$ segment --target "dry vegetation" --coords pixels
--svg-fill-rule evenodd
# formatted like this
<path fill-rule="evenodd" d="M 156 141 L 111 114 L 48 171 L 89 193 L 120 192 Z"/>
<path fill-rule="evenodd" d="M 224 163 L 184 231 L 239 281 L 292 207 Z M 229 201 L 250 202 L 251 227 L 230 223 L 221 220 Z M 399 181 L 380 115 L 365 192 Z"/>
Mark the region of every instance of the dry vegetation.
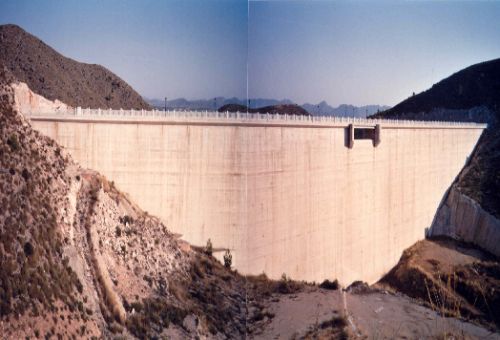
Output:
<path fill-rule="evenodd" d="M 384 286 L 403 293 L 419 301 L 442 315 L 468 319 L 486 326 L 494 330 L 499 330 L 500 324 L 500 265 L 497 259 L 493 256 L 476 248 L 448 239 L 422 240 L 404 252 L 399 263 L 379 282 Z"/>

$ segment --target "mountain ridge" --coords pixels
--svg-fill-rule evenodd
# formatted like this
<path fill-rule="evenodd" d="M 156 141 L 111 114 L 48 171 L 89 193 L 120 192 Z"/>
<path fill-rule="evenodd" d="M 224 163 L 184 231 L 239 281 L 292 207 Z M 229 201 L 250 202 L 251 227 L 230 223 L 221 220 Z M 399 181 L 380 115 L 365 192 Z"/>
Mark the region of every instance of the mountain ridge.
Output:
<path fill-rule="evenodd" d="M 50 100 L 59 100 L 73 107 L 77 106 L 95 108 L 132 109 L 149 109 L 150 107 L 134 89 L 121 78 L 101 65 L 82 63 L 64 56 L 38 38 L 16 25 L 0 25 L 0 63 L 8 69 L 16 81 L 26 83 L 32 91 Z"/>
<path fill-rule="evenodd" d="M 455 73 L 435 84 L 430 88 L 403 101 L 392 108 L 374 115 L 369 118 L 390 118 L 394 119 L 458 121 L 488 123 L 488 127 L 483 133 L 468 163 L 459 175 L 455 185 L 459 191 L 480 204 L 483 209 L 497 218 L 500 218 L 500 64 L 500 58 L 472 65 Z"/>

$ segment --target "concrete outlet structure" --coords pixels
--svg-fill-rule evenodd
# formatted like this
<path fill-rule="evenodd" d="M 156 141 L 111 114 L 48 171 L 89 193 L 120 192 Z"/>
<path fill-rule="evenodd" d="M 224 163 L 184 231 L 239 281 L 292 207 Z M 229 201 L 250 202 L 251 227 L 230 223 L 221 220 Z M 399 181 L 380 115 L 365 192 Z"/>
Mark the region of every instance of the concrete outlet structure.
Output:
<path fill-rule="evenodd" d="M 77 114 L 31 116 L 32 125 L 64 146 L 80 164 L 104 174 L 150 213 L 161 217 L 168 227 L 193 244 L 204 246 L 210 237 L 215 248 L 230 248 L 233 254 L 233 263 L 240 272 L 255 274 L 265 273 L 272 278 L 280 278 L 283 272 L 294 279 L 313 281 L 336 278 L 345 285 L 355 280 L 375 282 L 398 261 L 403 250 L 424 237 L 426 229 L 430 227 L 441 200 L 473 149 L 485 125 L 471 124 L 358 120 L 318 117 L 313 118 L 281 116 L 210 113 L 174 113 L 134 111 L 81 111 Z"/>

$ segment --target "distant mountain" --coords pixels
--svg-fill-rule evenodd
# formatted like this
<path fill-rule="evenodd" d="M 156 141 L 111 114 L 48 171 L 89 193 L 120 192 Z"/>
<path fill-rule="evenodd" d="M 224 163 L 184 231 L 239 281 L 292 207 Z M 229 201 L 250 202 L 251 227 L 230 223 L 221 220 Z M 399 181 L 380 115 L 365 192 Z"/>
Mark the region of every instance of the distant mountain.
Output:
<path fill-rule="evenodd" d="M 100 65 L 81 63 L 65 57 L 34 36 L 28 33 L 18 26 L 10 25 L 0 25 L 0 63 L 6 67 L 17 81 L 26 83 L 32 91 L 50 100 L 59 100 L 71 106 L 78 106 L 96 108 L 150 109 L 150 107 L 134 89 L 115 74 Z"/>
<path fill-rule="evenodd" d="M 500 58 L 486 62 L 476 64 L 466 68 L 435 84 L 429 89 L 421 93 L 408 98 L 392 108 L 373 116 L 375 118 L 462 121 L 485 122 L 489 124 L 488 129 L 484 131 L 469 164 L 462 172 L 456 185 L 459 191 L 478 202 L 484 209 L 500 219 Z"/>
<path fill-rule="evenodd" d="M 286 99 L 282 100 L 268 99 L 259 98 L 247 100 L 234 97 L 231 98 L 219 97 L 208 99 L 188 100 L 184 98 L 180 98 L 169 100 L 167 99 L 167 109 L 203 110 L 214 110 L 226 105 L 233 104 L 247 106 L 254 108 L 277 105 L 294 104 L 291 100 Z M 144 98 L 150 105 L 161 110 L 165 107 L 165 101 L 160 99 L 152 99 Z"/>
<path fill-rule="evenodd" d="M 278 114 L 301 115 L 305 115 L 309 116 L 311 114 L 300 106 L 292 104 L 282 104 L 266 106 L 258 108 L 248 108 L 247 106 L 238 104 L 228 104 L 223 106 L 218 109 L 219 112 L 240 112 L 261 113 Z"/>
<path fill-rule="evenodd" d="M 265 107 L 273 107 L 279 105 L 293 105 L 297 104 L 288 99 L 278 100 L 274 99 L 256 98 L 249 99 L 249 104 L 246 99 L 242 99 L 234 97 L 232 98 L 217 97 L 212 99 L 188 100 L 184 98 L 180 98 L 171 100 L 167 100 L 167 109 L 205 110 L 213 110 L 224 106 L 233 104 L 251 108 L 252 109 L 261 109 Z M 365 117 L 387 109 L 390 106 L 380 105 L 371 105 L 358 107 L 356 106 L 343 104 L 338 107 L 334 108 L 324 101 L 318 104 L 311 104 L 307 103 L 300 106 L 312 115 L 329 115 L 334 116 Z M 165 107 L 165 101 L 158 99 L 144 99 L 152 106 L 161 109 Z"/>
<path fill-rule="evenodd" d="M 307 103 L 302 105 L 302 107 L 312 114 L 322 116 L 333 116 L 356 117 L 361 117 L 363 118 L 376 113 L 382 111 L 389 109 L 389 106 L 381 105 L 370 105 L 357 107 L 352 105 L 343 104 L 335 108 L 330 106 L 327 102 L 323 101 L 318 104 L 311 104 Z"/>

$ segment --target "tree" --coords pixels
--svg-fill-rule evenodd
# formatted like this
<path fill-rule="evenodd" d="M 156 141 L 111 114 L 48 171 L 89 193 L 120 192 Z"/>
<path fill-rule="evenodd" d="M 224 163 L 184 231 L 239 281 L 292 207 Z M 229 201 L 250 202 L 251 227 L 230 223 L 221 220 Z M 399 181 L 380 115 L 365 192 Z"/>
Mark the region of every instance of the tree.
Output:
<path fill-rule="evenodd" d="M 213 248 L 212 243 L 210 238 L 209 238 L 206 245 L 205 249 L 205 253 L 209 256 L 212 256 L 213 250 Z"/>
<path fill-rule="evenodd" d="M 232 264 L 232 254 L 231 254 L 229 249 L 227 249 L 225 253 L 223 259 L 224 257 L 224 266 L 229 269 L 231 268 Z"/>

